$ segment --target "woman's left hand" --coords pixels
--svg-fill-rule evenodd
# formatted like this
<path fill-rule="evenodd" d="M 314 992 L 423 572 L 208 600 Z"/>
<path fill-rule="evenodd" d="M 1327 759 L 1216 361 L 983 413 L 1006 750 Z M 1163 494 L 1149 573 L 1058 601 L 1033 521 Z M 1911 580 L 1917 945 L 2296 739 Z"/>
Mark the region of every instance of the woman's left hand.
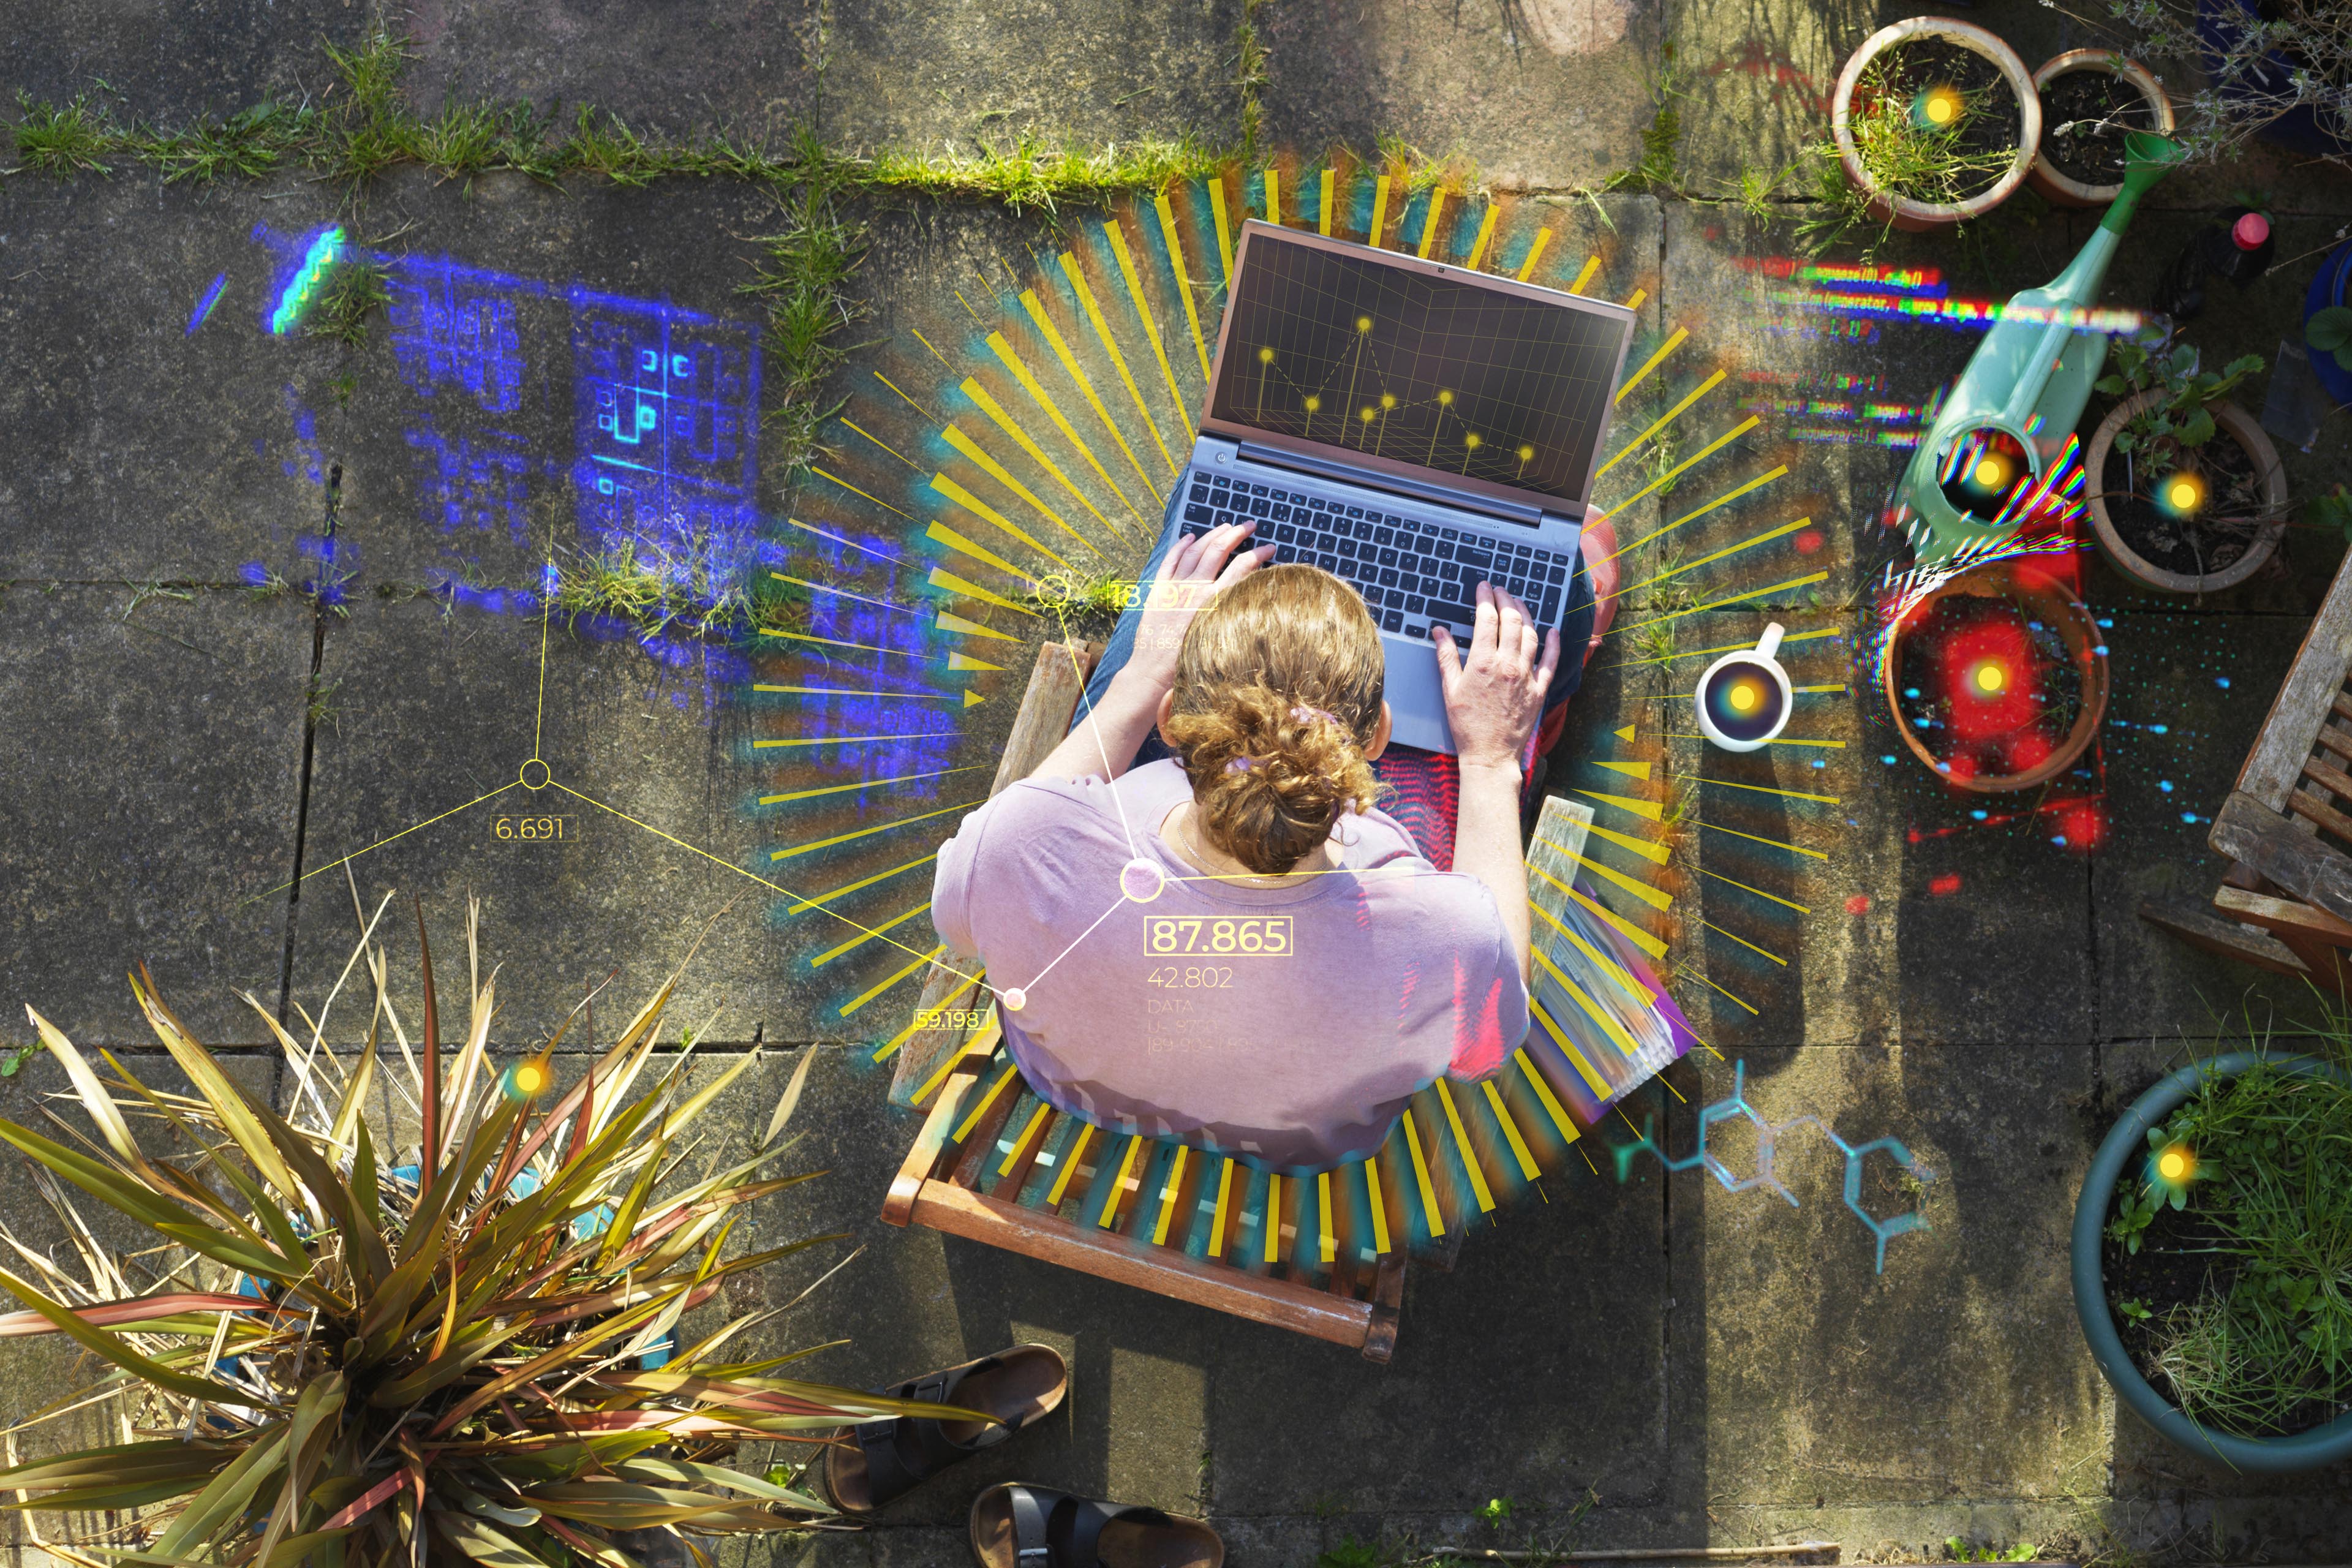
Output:
<path fill-rule="evenodd" d="M 1240 549 L 1255 530 L 1255 521 L 1217 527 L 1202 535 L 1181 539 L 1169 553 L 1142 605 L 1134 650 L 1123 673 L 1149 681 L 1153 694 L 1172 689 L 1184 636 L 1193 616 L 1223 589 L 1274 558 L 1273 544 Z"/>

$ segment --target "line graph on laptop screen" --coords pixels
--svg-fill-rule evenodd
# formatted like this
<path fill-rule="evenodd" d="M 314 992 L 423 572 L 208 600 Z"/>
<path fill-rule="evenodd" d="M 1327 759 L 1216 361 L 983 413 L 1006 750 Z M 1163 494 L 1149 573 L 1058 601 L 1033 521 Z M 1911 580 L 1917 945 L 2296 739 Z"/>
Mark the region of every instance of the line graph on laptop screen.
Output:
<path fill-rule="evenodd" d="M 1606 418 L 1624 327 L 1607 317 L 1315 247 L 1283 242 L 1260 233 L 1234 279 L 1230 324 L 1210 417 L 1473 479 L 1579 500 Z"/>

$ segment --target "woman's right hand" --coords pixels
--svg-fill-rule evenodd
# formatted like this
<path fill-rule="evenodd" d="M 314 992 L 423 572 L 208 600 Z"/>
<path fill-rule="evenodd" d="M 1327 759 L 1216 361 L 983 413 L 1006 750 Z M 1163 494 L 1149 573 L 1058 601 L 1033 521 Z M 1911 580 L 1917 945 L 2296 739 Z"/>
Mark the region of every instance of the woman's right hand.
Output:
<path fill-rule="evenodd" d="M 1558 665 L 1560 647 L 1557 627 L 1539 637 L 1526 603 L 1507 592 L 1483 582 L 1477 585 L 1474 638 L 1465 656 L 1444 624 L 1433 627 L 1447 715 L 1462 767 L 1517 765 L 1541 717 L 1544 698 Z"/>

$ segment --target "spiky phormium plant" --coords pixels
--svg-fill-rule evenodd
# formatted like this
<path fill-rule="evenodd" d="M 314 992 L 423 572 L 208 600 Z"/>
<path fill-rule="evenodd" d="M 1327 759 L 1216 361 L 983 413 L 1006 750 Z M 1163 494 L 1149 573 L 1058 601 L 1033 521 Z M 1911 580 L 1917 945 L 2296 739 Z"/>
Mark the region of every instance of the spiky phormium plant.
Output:
<path fill-rule="evenodd" d="M 446 1072 L 420 913 L 421 1038 L 415 1051 L 385 994 L 383 953 L 362 939 L 375 996 L 366 1045 L 347 1069 L 322 1047 L 325 1010 L 302 1047 L 259 1007 L 292 1064 L 286 1115 L 241 1089 L 158 997 L 143 968 L 131 983 L 146 1018 L 195 1092 L 151 1089 L 105 1051 L 108 1079 L 37 1013 L 32 1020 L 100 1136 L 57 1139 L 0 1120 L 0 1138 L 27 1156 L 54 1196 L 54 1175 L 126 1215 L 169 1245 L 161 1255 L 111 1252 L 68 1210 L 66 1218 L 89 1280 L 5 1236 L 32 1279 L 0 1268 L 0 1282 L 29 1310 L 0 1316 L 0 1335 L 63 1332 L 110 1366 L 97 1393 L 118 1401 L 127 1443 L 35 1459 L 0 1473 L 21 1510 L 121 1510 L 97 1531 L 38 1543 L 69 1560 L 342 1566 L 472 1561 L 499 1568 L 635 1563 L 614 1534 L 644 1530 L 722 1534 L 807 1530 L 828 1511 L 782 1470 L 755 1476 L 721 1463 L 744 1441 L 819 1441 L 831 1427 L 880 1415 L 961 1413 L 767 1375 L 793 1356 L 730 1363 L 720 1348 L 767 1313 L 739 1318 L 649 1371 L 642 1363 L 726 1279 L 833 1237 L 729 1258 L 725 1244 L 741 1205 L 808 1177 L 762 1177 L 808 1070 L 802 1062 L 755 1155 L 695 1180 L 680 1176 L 684 1135 L 751 1058 L 688 1090 L 686 1053 L 635 1099 L 675 974 L 574 1084 L 554 1084 L 556 1036 L 501 1071 L 492 1063 L 493 976 L 475 984 L 467 1036 Z M 422 1123 L 416 1160 L 388 1166 L 361 1111 L 379 1071 L 406 1093 Z M 134 1122 L 167 1129 L 175 1152 L 151 1155 L 133 1136 Z M 406 1072 L 382 1065 L 376 1044 L 388 1028 Z"/>

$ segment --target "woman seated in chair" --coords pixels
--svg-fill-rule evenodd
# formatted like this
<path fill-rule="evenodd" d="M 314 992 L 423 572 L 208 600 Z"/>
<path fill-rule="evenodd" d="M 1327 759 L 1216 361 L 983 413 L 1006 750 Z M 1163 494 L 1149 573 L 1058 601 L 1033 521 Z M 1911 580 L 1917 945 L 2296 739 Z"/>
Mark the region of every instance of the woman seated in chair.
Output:
<path fill-rule="evenodd" d="M 1519 832 L 1522 770 L 1554 684 L 1574 688 L 1582 658 L 1560 679 L 1560 630 L 1539 637 L 1522 601 L 1481 583 L 1471 646 L 1435 636 L 1460 776 L 1449 872 L 1439 872 L 1401 824 L 1381 811 L 1373 768 L 1390 742 L 1382 643 L 1362 599 L 1339 579 L 1307 564 L 1264 565 L 1272 549 L 1238 550 L 1249 530 L 1229 526 L 1169 548 L 1144 604 L 1123 621 L 1069 735 L 1034 773 L 967 817 L 938 858 L 932 920 L 950 951 L 984 964 L 1009 1050 L 1030 1087 L 1055 1107 L 1108 1129 L 1177 1139 L 1272 1170 L 1323 1169 L 1376 1152 L 1411 1097 L 1439 1076 L 1471 1081 L 1499 1072 L 1528 1029 L 1529 916 Z M 1573 647 L 1586 645 L 1595 601 L 1580 571 L 1567 619 Z M 1615 541 L 1597 515 L 1585 538 L 1597 577 Z"/>

